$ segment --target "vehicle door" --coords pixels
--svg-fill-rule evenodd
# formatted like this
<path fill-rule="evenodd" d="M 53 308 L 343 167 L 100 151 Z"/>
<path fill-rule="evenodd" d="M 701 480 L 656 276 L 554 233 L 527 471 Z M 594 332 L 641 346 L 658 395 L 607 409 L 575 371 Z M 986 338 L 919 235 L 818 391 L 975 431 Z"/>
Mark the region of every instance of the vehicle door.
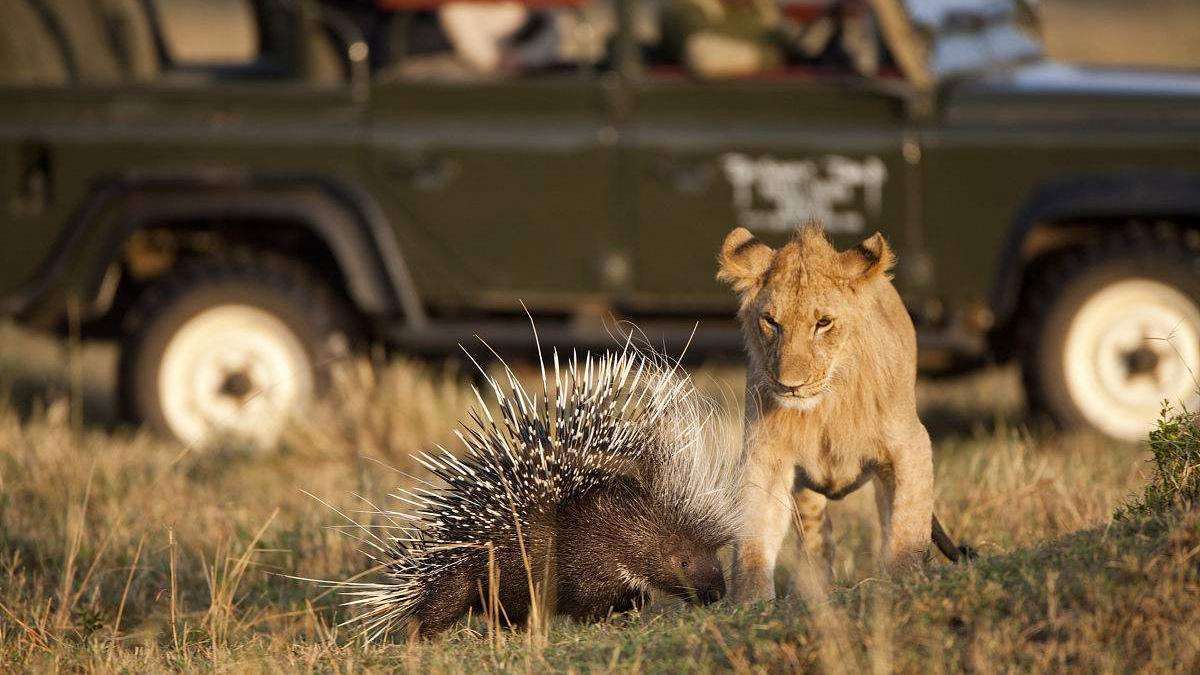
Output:
<path fill-rule="evenodd" d="M 609 125 L 604 73 L 588 64 L 570 62 L 519 72 L 418 74 L 421 56 L 408 55 L 377 72 L 371 90 L 369 143 L 376 190 L 393 214 L 397 233 L 421 294 L 434 313 L 520 311 L 520 300 L 536 312 L 571 312 L 583 299 L 606 292 L 601 261 L 610 244 L 609 199 L 613 133 Z"/>
<path fill-rule="evenodd" d="M 51 174 L 51 149 L 36 128 L 36 117 L 30 114 L 25 100 L 38 92 L 60 90 L 70 85 L 70 73 L 62 45 L 33 5 L 24 0 L 13 0 L 0 6 L 0 123 L 6 131 L 0 135 L 0 257 L 0 311 L 12 311 L 38 264 L 48 257 L 62 225 L 52 210 L 54 185 Z"/>
<path fill-rule="evenodd" d="M 633 83 L 634 113 L 628 142 L 621 147 L 635 177 L 636 225 L 627 233 L 635 274 L 633 305 L 689 312 L 728 311 L 734 298 L 714 280 L 716 254 L 724 237 L 734 226 L 744 226 L 771 244 L 782 243 L 801 223 L 818 218 L 839 247 L 852 246 L 878 229 L 900 250 L 905 246 L 906 208 L 915 207 L 906 191 L 904 83 L 894 76 L 867 77 L 832 67 L 783 67 L 749 77 L 703 81 L 686 73 L 680 64 L 648 63 Z"/>

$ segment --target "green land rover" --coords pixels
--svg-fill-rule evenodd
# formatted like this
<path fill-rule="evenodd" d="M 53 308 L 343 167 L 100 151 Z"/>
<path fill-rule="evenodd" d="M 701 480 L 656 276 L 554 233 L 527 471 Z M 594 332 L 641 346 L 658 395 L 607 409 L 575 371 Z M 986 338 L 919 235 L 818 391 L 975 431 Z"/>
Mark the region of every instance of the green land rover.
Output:
<path fill-rule="evenodd" d="M 478 334 L 497 347 L 529 346 L 527 306 L 547 344 L 610 344 L 614 318 L 632 321 L 655 342 L 678 348 L 700 321 L 692 351 L 738 350 L 732 295 L 714 281 L 716 251 L 725 233 L 741 224 L 774 243 L 814 216 L 845 246 L 881 230 L 900 254 L 896 280 L 918 326 L 923 367 L 934 370 L 1019 359 L 1031 402 L 1063 424 L 1090 426 L 1117 438 L 1139 438 L 1165 400 L 1194 402 L 1200 362 L 1200 74 L 1080 68 L 1047 60 L 1018 7 L 996 0 L 869 0 L 879 64 L 868 71 L 847 61 L 782 62 L 741 77 L 702 78 L 659 48 L 663 2 L 538 2 L 558 23 L 600 39 L 563 51 L 559 63 L 476 78 L 404 68 L 439 2 L 226 0 L 206 4 L 200 19 L 181 15 L 177 0 L 6 0 L 0 9 L 0 312 L 29 325 L 121 340 L 120 389 L 130 414 L 192 443 L 224 428 L 270 440 L 285 415 L 311 396 L 335 351 L 366 339 L 407 351 L 446 351 Z M 837 2 L 799 3 L 783 15 L 800 24 L 840 16 Z M 196 43 L 226 43 L 241 35 L 249 47 L 236 54 L 197 54 Z M 377 23 L 388 18 L 389 47 L 381 51 Z"/>

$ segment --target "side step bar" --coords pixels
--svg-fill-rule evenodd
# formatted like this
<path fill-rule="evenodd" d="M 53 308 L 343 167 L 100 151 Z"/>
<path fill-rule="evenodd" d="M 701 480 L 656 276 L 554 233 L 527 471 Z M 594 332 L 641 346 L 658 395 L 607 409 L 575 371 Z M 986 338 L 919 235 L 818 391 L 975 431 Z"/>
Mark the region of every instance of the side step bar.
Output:
<path fill-rule="evenodd" d="M 649 320 L 614 324 L 607 328 L 561 320 L 537 320 L 537 333 L 544 351 L 556 347 L 561 351 L 573 349 L 618 349 L 625 341 L 628 331 L 635 330 L 634 343 L 650 346 L 671 356 L 677 356 L 686 348 L 685 356 L 693 358 L 713 357 L 740 358 L 744 354 L 742 330 L 731 321 L 711 319 L 696 325 L 680 321 Z M 486 350 L 480 338 L 503 355 L 534 354 L 533 332 L 528 320 L 443 321 L 432 320 L 427 328 L 415 329 L 401 324 L 393 326 L 386 336 L 392 345 L 404 352 L 433 355 L 459 352 L 459 345 L 474 353 Z M 982 357 L 987 346 L 982 336 L 971 336 L 957 330 L 927 330 L 918 330 L 918 342 L 922 359 L 936 371 L 942 368 L 932 365 L 944 359 L 969 363 Z"/>
<path fill-rule="evenodd" d="M 616 324 L 608 330 L 592 327 L 585 328 L 562 321 L 546 321 L 538 320 L 537 334 L 544 351 L 555 347 L 562 351 L 574 348 L 587 349 L 619 348 L 625 341 L 630 330 L 635 329 L 634 342 L 663 351 L 669 355 L 677 355 L 686 348 L 689 355 L 739 355 L 742 351 L 742 337 L 739 329 L 729 324 L 698 327 L 694 333 L 691 325 L 684 326 L 679 322 L 669 323 L 644 322 Z M 460 345 L 472 352 L 484 349 L 480 339 L 501 353 L 533 353 L 535 345 L 533 331 L 528 321 L 455 321 L 445 322 L 433 320 L 428 328 L 415 330 L 405 326 L 397 326 L 387 333 L 387 338 L 402 351 L 430 354 L 457 352 Z"/>

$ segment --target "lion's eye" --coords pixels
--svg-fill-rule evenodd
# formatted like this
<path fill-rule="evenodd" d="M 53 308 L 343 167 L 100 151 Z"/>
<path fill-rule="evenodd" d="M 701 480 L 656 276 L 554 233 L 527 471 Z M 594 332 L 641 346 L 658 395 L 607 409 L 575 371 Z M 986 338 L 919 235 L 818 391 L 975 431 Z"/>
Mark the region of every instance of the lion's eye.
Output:
<path fill-rule="evenodd" d="M 774 318 L 764 313 L 760 318 L 760 322 L 764 333 L 778 335 L 782 332 L 782 327 L 776 322 Z"/>
<path fill-rule="evenodd" d="M 827 316 L 822 316 L 816 323 L 816 330 L 819 332 L 824 330 L 828 328 L 832 323 L 833 319 Z"/>

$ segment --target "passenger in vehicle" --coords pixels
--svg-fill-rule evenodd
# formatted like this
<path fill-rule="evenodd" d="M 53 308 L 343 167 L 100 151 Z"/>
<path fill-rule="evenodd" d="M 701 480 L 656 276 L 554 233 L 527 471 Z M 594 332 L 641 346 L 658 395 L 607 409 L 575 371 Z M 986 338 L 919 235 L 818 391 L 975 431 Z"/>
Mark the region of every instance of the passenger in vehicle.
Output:
<path fill-rule="evenodd" d="M 781 14 L 775 0 L 671 0 L 663 14 L 663 44 L 666 55 L 698 77 L 713 78 L 747 76 L 784 65 L 784 37 L 781 31 Z"/>
<path fill-rule="evenodd" d="M 611 62 L 613 42 L 616 36 L 618 20 L 615 0 L 592 0 L 557 14 L 564 40 L 562 47 L 564 58 L 569 62 L 602 67 Z M 664 6 L 668 0 L 640 0 L 632 4 L 631 22 L 633 42 L 649 63 L 661 62 L 662 42 L 661 24 Z"/>
<path fill-rule="evenodd" d="M 868 0 L 842 0 L 830 3 L 824 15 L 801 29 L 796 45 L 799 49 L 797 60 L 806 64 L 844 67 L 848 66 L 861 75 L 873 76 L 879 72 L 884 51 Z"/>
<path fill-rule="evenodd" d="M 456 2 L 443 4 L 436 10 L 437 26 L 447 48 L 407 54 L 394 74 L 405 79 L 464 79 L 512 74 L 541 69 L 561 62 L 560 37 L 551 16 L 547 12 L 534 10 L 518 2 Z M 427 38 L 424 47 L 428 50 L 430 42 Z"/>
<path fill-rule="evenodd" d="M 743 77 L 792 66 L 830 67 L 870 75 L 876 75 L 886 57 L 868 0 L 830 0 L 826 2 L 759 0 L 671 0 L 662 17 L 663 42 L 660 56 L 663 62 L 681 65 L 694 75 L 703 78 Z"/>

